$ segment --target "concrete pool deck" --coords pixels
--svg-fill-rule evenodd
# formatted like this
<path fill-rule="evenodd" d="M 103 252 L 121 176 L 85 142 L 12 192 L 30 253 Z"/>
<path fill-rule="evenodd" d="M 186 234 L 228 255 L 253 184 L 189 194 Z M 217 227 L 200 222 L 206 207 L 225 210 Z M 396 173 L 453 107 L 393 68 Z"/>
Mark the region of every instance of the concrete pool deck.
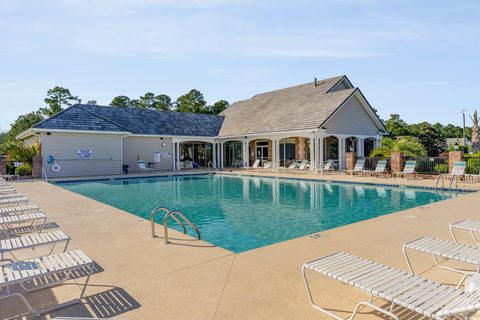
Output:
<path fill-rule="evenodd" d="M 58 316 L 116 317 L 120 319 L 328 319 L 324 315 L 313 309 L 308 302 L 300 270 L 303 263 L 318 257 L 338 251 L 344 251 L 402 269 L 407 270 L 401 249 L 403 243 L 424 235 L 450 240 L 448 224 L 463 219 L 479 219 L 480 193 L 468 193 L 455 198 L 360 222 L 319 233 L 315 236 L 306 236 L 237 254 L 185 236 L 173 230 L 170 235 L 176 239 L 173 244 L 164 245 L 161 238 L 151 239 L 149 222 L 120 210 L 53 185 L 38 181 L 34 182 L 14 182 L 15 187 L 43 210 L 60 228 L 72 237 L 71 249 L 81 249 L 98 263 L 98 272 L 92 276 L 86 299 L 82 303 L 42 317 L 48 319 Z M 364 293 L 313 274 L 310 281 L 315 298 L 325 306 L 339 311 L 346 318 L 357 302 L 368 298 Z M 69 300 L 79 294 L 84 279 L 80 278 L 72 284 L 27 295 L 36 307 Z M 459 275 L 435 268 L 429 256 L 412 254 L 415 269 L 428 278 L 451 284 L 458 282 Z M 338 175 L 314 175 L 323 179 L 399 184 L 397 180 L 405 184 L 431 187 L 435 180 L 383 179 L 373 178 L 354 178 Z M 0 319 L 22 319 L 27 310 L 19 301 L 13 298 L 0 301 Z M 280 175 L 276 173 L 237 171 L 238 174 Z M 365 310 L 359 318 L 378 318 L 369 310 Z M 468 235 L 462 233 L 458 240 L 470 243 Z M 309 178 L 313 175 L 285 175 L 289 177 Z M 466 184 L 468 188 L 478 189 L 480 185 Z M 157 225 L 157 235 L 163 235 L 161 228 Z"/>

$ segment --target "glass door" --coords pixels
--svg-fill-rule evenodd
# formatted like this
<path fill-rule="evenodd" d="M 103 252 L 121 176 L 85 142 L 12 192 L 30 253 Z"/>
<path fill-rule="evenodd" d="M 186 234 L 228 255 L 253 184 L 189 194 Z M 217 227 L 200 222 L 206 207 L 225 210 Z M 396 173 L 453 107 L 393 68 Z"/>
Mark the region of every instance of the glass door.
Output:
<path fill-rule="evenodd" d="M 268 162 L 269 158 L 268 153 L 269 155 L 268 141 L 258 141 L 256 144 L 256 159 L 260 159 L 262 166 L 267 160 Z"/>

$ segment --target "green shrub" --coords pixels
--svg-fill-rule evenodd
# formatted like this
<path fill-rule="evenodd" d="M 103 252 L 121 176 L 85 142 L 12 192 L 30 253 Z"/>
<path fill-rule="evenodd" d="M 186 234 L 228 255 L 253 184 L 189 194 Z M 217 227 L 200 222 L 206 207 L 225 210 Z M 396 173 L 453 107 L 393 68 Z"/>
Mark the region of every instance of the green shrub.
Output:
<path fill-rule="evenodd" d="M 28 163 L 23 163 L 22 165 L 18 166 L 15 170 L 15 174 L 19 175 L 20 176 L 28 176 L 32 174 L 32 168 L 30 164 Z"/>
<path fill-rule="evenodd" d="M 470 174 L 479 174 L 480 170 L 480 163 L 476 161 L 472 161 L 472 162 L 467 163 L 467 165 L 465 169 L 465 173 Z"/>
<path fill-rule="evenodd" d="M 434 169 L 437 174 L 444 174 L 449 172 L 449 165 L 447 164 L 438 164 L 434 166 Z"/>

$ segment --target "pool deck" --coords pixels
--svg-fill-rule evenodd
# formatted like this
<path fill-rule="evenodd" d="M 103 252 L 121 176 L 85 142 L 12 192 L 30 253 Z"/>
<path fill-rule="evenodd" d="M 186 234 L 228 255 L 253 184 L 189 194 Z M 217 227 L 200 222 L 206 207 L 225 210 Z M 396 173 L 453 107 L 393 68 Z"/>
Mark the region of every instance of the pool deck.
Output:
<path fill-rule="evenodd" d="M 480 193 L 467 193 L 459 197 L 356 223 L 319 233 L 315 236 L 306 236 L 238 254 L 193 239 L 171 230 L 174 244 L 164 245 L 162 238 L 151 238 L 149 222 L 117 209 L 45 182 L 14 182 L 15 187 L 48 214 L 49 220 L 58 224 L 60 228 L 72 237 L 70 249 L 81 249 L 98 263 L 98 272 L 92 276 L 86 299 L 82 303 L 42 317 L 48 319 L 58 316 L 116 317 L 122 319 L 329 319 L 309 306 L 300 270 L 303 263 L 318 257 L 338 251 L 344 251 L 402 269 L 407 270 L 401 249 L 403 243 L 424 235 L 450 240 L 448 224 L 463 219 L 479 219 Z M 368 298 L 364 293 L 313 274 L 310 280 L 315 298 L 325 306 L 339 312 L 346 318 L 357 302 Z M 282 174 L 289 177 L 433 187 L 436 180 L 419 180 L 364 178 L 336 175 Z M 83 277 L 76 283 L 27 295 L 36 307 L 69 300 L 81 292 L 78 285 L 83 283 Z M 459 280 L 459 275 L 435 268 L 429 256 L 412 254 L 415 269 L 428 278 L 452 284 Z M 0 319 L 20 319 L 27 314 L 26 308 L 14 298 L 0 301 Z M 279 176 L 279 173 L 235 171 L 236 174 L 269 175 Z M 379 318 L 368 310 L 364 310 L 359 318 Z M 461 188 L 480 189 L 480 184 L 460 184 Z M 461 234 L 459 241 L 471 242 L 467 234 Z M 157 235 L 163 235 L 161 228 L 157 225 Z"/>

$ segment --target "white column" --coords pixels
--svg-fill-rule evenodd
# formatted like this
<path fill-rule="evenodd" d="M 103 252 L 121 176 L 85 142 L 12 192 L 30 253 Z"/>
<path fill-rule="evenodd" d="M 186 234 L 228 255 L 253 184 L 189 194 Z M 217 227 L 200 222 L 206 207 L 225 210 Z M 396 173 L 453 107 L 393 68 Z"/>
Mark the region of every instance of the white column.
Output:
<path fill-rule="evenodd" d="M 378 137 L 374 139 L 374 149 L 378 148 L 378 147 L 380 143 L 380 139 Z"/>
<path fill-rule="evenodd" d="M 319 157 L 317 161 L 318 164 L 319 162 L 319 165 L 317 169 L 323 172 L 324 160 L 324 140 L 323 136 L 320 136 L 318 139 L 318 145 L 317 149 L 319 150 Z"/>
<path fill-rule="evenodd" d="M 341 170 L 345 170 L 345 138 L 338 138 L 338 147 L 339 165 L 339 169 Z"/>
<path fill-rule="evenodd" d="M 176 166 L 177 170 L 180 170 L 180 142 L 177 142 L 176 149 Z"/>
<path fill-rule="evenodd" d="M 319 139 L 317 138 L 315 138 L 315 171 L 318 171 L 320 167 L 319 159 L 320 159 L 320 149 Z"/>
<path fill-rule="evenodd" d="M 173 142 L 172 147 L 172 170 L 175 171 L 176 169 L 176 144 L 177 143 Z"/>
<path fill-rule="evenodd" d="M 310 140 L 310 171 L 312 171 L 312 172 L 316 170 L 316 166 L 315 149 L 315 141 L 314 137 L 311 137 Z"/>
<path fill-rule="evenodd" d="M 216 147 L 216 143 L 214 142 L 213 141 L 212 146 L 213 153 L 212 155 L 213 161 L 212 159 L 213 165 L 216 169 L 217 166 L 216 164 L 217 162 L 216 155 L 217 157 Z"/>
<path fill-rule="evenodd" d="M 274 151 L 275 149 L 275 155 L 274 168 L 277 169 L 280 167 L 280 140 L 278 139 L 273 141 L 275 146 Z"/>
<path fill-rule="evenodd" d="M 220 168 L 224 168 L 224 144 L 222 141 L 220 144 L 220 160 L 221 158 L 220 163 L 221 161 L 220 165 Z"/>
<path fill-rule="evenodd" d="M 244 141 L 244 167 L 247 168 L 249 167 L 249 143 L 248 141 Z"/>
<path fill-rule="evenodd" d="M 362 147 L 363 143 L 363 139 L 357 137 L 356 140 L 357 143 L 356 148 L 357 149 L 356 152 L 357 157 L 363 157 L 363 152 Z"/>

